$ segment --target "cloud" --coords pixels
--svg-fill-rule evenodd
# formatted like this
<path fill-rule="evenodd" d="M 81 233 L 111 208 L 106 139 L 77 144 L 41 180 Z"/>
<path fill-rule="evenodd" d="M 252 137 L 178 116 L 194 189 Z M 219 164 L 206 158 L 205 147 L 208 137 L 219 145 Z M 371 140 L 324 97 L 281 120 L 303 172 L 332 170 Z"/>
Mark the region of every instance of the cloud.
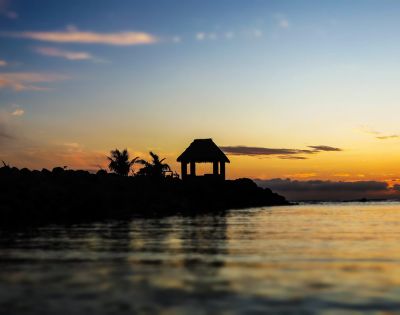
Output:
<path fill-rule="evenodd" d="M 260 29 L 255 29 L 252 31 L 252 35 L 257 38 L 262 37 L 263 33 Z"/>
<path fill-rule="evenodd" d="M 279 20 L 278 24 L 280 28 L 287 29 L 290 27 L 289 21 L 287 19 L 283 18 Z"/>
<path fill-rule="evenodd" d="M 374 130 L 371 128 L 367 126 L 360 126 L 358 129 L 360 132 L 371 135 L 377 135 L 381 134 L 381 132 Z"/>
<path fill-rule="evenodd" d="M 210 33 L 209 32 L 208 37 L 210 40 L 214 40 L 218 39 L 218 35 L 215 33 Z"/>
<path fill-rule="evenodd" d="M 352 175 L 348 173 L 336 173 L 332 175 L 335 177 L 349 177 Z"/>
<path fill-rule="evenodd" d="M 181 43 L 182 42 L 182 38 L 179 36 L 173 36 L 172 38 L 172 42 L 177 43 Z"/>
<path fill-rule="evenodd" d="M 354 200 L 364 198 L 385 198 L 400 197 L 393 189 L 389 187 L 387 183 L 383 181 L 351 181 L 353 182 L 337 181 L 311 180 L 302 181 L 298 180 L 276 178 L 267 180 L 255 179 L 256 183 L 262 187 L 266 187 L 285 196 L 291 200 Z"/>
<path fill-rule="evenodd" d="M 13 116 L 20 116 L 24 115 L 25 111 L 23 109 L 19 108 L 15 109 L 11 114 Z"/>
<path fill-rule="evenodd" d="M 277 148 L 253 147 L 244 146 L 238 145 L 240 146 L 224 146 L 220 148 L 227 154 L 236 155 L 259 156 L 276 156 L 281 159 L 290 159 L 303 160 L 308 158 L 306 157 L 302 156 L 326 151 L 342 151 L 342 149 L 325 145 L 309 146 L 310 149 L 299 149 Z"/>
<path fill-rule="evenodd" d="M 16 91 L 32 90 L 33 91 L 46 91 L 50 88 L 42 86 L 38 86 L 37 83 L 49 83 L 62 80 L 67 79 L 67 77 L 62 75 L 56 74 L 45 73 L 25 72 L 12 72 L 8 73 L 0 73 L 0 88 L 10 88 Z"/>
<path fill-rule="evenodd" d="M 200 41 L 207 40 L 216 40 L 220 37 L 219 36 L 218 34 L 214 32 L 207 33 L 201 32 L 197 32 L 195 36 L 196 40 Z"/>
<path fill-rule="evenodd" d="M 31 39 L 32 40 L 61 43 L 72 43 L 95 44 L 99 44 L 121 46 L 126 46 L 150 44 L 157 42 L 157 38 L 149 33 L 128 31 L 123 32 L 105 33 L 101 33 L 89 31 L 81 31 L 74 27 L 69 27 L 64 31 L 47 31 L 39 32 L 35 31 L 13 32 L 5 32 L 1 33 L 2 36 Z"/>
<path fill-rule="evenodd" d="M 0 67 L 6 66 L 7 64 L 8 63 L 4 60 L 0 60 Z"/>
<path fill-rule="evenodd" d="M 233 32 L 226 32 L 225 34 L 225 38 L 228 39 L 233 39 L 235 37 L 235 33 Z"/>
<path fill-rule="evenodd" d="M 366 134 L 374 136 L 377 139 L 382 140 L 395 139 L 400 138 L 400 135 L 396 134 L 385 134 L 379 131 L 377 131 L 367 126 L 361 126 L 359 129 L 361 132 Z"/>
<path fill-rule="evenodd" d="M 250 40 L 258 39 L 262 38 L 264 33 L 263 34 L 263 30 L 259 28 L 246 28 L 239 32 L 240 37 L 244 38 L 245 39 L 252 39 Z"/>
<path fill-rule="evenodd" d="M 282 29 L 288 29 L 290 28 L 290 24 L 289 20 L 283 15 L 279 14 L 277 15 L 276 16 L 277 26 Z"/>
<path fill-rule="evenodd" d="M 281 159 L 294 160 L 304 160 L 308 159 L 307 157 L 299 156 L 289 155 L 285 155 L 287 156 L 279 156 L 277 157 Z"/>
<path fill-rule="evenodd" d="M 18 17 L 18 13 L 14 11 L 9 9 L 9 7 L 10 1 L 6 0 L 0 0 L 0 16 L 3 16 L 10 19 L 17 19 Z"/>
<path fill-rule="evenodd" d="M 202 32 L 198 32 L 196 35 L 196 39 L 200 41 L 204 40 L 206 38 L 206 34 Z"/>
<path fill-rule="evenodd" d="M 63 58 L 69 60 L 74 61 L 89 60 L 93 61 L 100 60 L 87 52 L 83 52 L 64 50 L 52 47 L 38 47 L 33 50 L 39 54 L 46 56 Z"/>
<path fill-rule="evenodd" d="M 392 139 L 399 138 L 400 136 L 395 134 L 391 135 L 388 135 L 384 136 L 386 135 L 381 136 L 377 136 L 376 138 L 381 140 Z"/>
<path fill-rule="evenodd" d="M 244 28 L 246 29 L 239 30 L 236 32 L 232 31 L 202 32 L 197 32 L 194 36 L 194 38 L 198 41 L 207 41 L 212 40 L 210 41 L 223 40 L 229 40 L 242 38 L 243 39 L 258 39 L 262 37 L 263 35 L 263 30 L 258 28 Z"/>
<path fill-rule="evenodd" d="M 325 151 L 342 151 L 342 149 L 334 147 L 323 145 L 319 145 L 317 146 L 309 146 L 309 148 L 311 148 L 315 150 L 316 152 Z"/>
<path fill-rule="evenodd" d="M 235 155 L 251 155 L 249 156 L 256 155 L 287 155 L 296 154 L 300 153 L 299 150 L 293 149 L 285 149 L 258 147 L 236 146 L 224 146 L 220 148 L 225 152 L 225 153 Z"/>
<path fill-rule="evenodd" d="M 67 147 L 73 148 L 77 149 L 75 148 L 80 148 L 81 146 L 79 143 L 75 142 L 67 142 L 62 144 Z"/>
<path fill-rule="evenodd" d="M 317 173 L 293 173 L 295 174 L 291 174 L 287 175 L 287 177 L 304 178 L 309 178 L 316 177 L 317 175 Z"/>

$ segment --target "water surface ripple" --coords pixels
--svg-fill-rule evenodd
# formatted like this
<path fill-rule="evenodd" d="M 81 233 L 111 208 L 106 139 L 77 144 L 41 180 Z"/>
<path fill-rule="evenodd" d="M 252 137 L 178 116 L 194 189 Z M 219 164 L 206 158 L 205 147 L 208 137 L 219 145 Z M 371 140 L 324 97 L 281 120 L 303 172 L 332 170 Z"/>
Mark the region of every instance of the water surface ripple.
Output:
<path fill-rule="evenodd" d="M 27 231 L 1 231 L 0 236 L 0 314 L 258 314 L 373 314 L 400 312 L 400 203 L 376 203 L 366 204 L 348 203 L 344 204 L 305 205 L 286 207 L 258 208 L 229 211 L 224 215 L 206 215 L 190 217 L 170 217 L 159 219 L 137 219 L 127 222 L 118 221 L 67 226 L 49 226 Z"/>

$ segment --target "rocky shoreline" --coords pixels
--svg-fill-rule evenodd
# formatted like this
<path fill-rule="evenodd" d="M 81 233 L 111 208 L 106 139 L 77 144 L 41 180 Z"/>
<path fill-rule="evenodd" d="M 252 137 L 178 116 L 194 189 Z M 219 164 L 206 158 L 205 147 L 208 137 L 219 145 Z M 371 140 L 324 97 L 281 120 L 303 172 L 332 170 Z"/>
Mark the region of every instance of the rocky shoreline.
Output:
<path fill-rule="evenodd" d="M 268 206 L 285 205 L 289 204 L 286 199 L 267 188 L 258 187 L 252 180 L 244 178 L 235 180 L 217 181 L 201 179 L 183 181 L 177 178 L 165 178 L 157 180 L 151 178 L 138 176 L 119 176 L 111 173 L 101 172 L 94 174 L 84 171 L 65 170 L 59 167 L 52 170 L 33 171 L 7 167 L 1 167 L 0 172 L 0 219 L 1 225 L 15 224 L 52 223 L 72 223 L 80 221 L 86 221 L 127 218 L 138 216 L 188 215 L 224 211 L 229 209 Z"/>

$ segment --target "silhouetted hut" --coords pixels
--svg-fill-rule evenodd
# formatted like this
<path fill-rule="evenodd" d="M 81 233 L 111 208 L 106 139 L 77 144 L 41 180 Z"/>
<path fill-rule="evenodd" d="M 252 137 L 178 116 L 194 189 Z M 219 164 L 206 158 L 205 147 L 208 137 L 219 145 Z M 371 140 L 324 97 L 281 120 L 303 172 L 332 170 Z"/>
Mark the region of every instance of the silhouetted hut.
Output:
<path fill-rule="evenodd" d="M 190 164 L 190 177 L 196 177 L 196 167 L 195 163 L 213 163 L 213 172 L 212 176 L 223 179 L 225 179 L 225 163 L 231 163 L 227 157 L 215 143 L 210 139 L 195 139 L 190 145 L 176 160 L 181 163 L 181 175 L 183 180 L 188 177 L 187 169 L 187 165 Z"/>

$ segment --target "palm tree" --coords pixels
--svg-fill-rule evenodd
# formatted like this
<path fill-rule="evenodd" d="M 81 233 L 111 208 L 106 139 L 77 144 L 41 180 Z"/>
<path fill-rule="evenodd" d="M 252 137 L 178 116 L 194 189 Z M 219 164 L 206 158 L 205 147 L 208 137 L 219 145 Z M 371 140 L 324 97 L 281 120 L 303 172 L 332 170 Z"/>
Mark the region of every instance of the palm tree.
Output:
<path fill-rule="evenodd" d="M 110 161 L 108 166 L 110 170 L 114 172 L 119 175 L 127 176 L 131 170 L 133 165 L 137 161 L 138 157 L 133 158 L 135 159 L 130 160 L 129 154 L 126 148 L 122 152 L 117 149 L 114 150 L 110 151 L 111 156 L 106 158 Z"/>
<path fill-rule="evenodd" d="M 147 161 L 142 159 L 141 160 L 137 160 L 137 163 L 141 164 L 144 166 L 138 171 L 138 175 L 150 176 L 151 177 L 156 178 L 160 178 L 164 177 L 166 172 L 171 171 L 171 169 L 169 165 L 162 162 L 166 159 L 164 158 L 160 160 L 159 156 L 153 152 L 149 152 L 150 156 L 152 157 L 152 161 L 150 162 Z"/>

